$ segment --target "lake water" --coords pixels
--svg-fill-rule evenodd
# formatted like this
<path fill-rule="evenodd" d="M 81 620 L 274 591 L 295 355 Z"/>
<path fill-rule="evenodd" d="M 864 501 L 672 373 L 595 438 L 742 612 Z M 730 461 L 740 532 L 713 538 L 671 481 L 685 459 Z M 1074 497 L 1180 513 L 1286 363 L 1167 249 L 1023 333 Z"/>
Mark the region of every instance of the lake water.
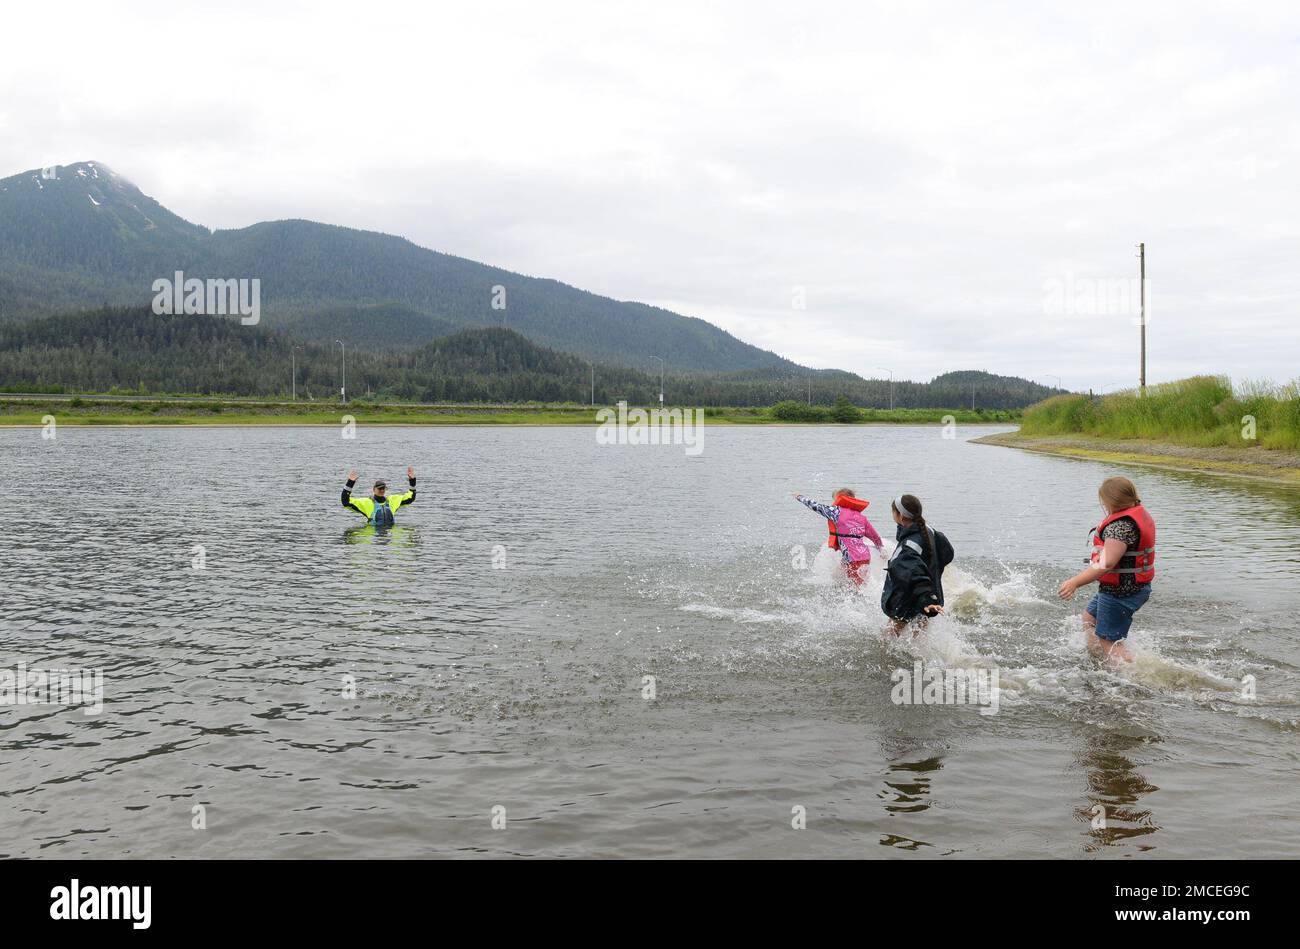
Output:
<path fill-rule="evenodd" d="M 965 428 L 946 440 L 938 427 L 715 427 L 696 458 L 677 446 L 597 445 L 593 428 L 364 428 L 351 441 L 329 428 L 63 429 L 49 442 L 36 430 L 0 430 L 10 527 L 4 545 L 0 669 L 103 669 L 103 712 L 56 705 L 0 705 L 0 853 L 10 856 L 261 857 L 577 856 L 796 857 L 1295 857 L 1300 851 L 1296 771 L 1300 758 L 1300 492 L 1137 468 L 1123 469 L 967 442 L 994 429 Z M 837 581 L 823 521 L 790 498 L 795 490 L 823 499 L 844 484 L 873 502 L 867 516 L 891 539 L 888 499 L 910 490 L 958 552 L 944 581 L 951 613 L 915 639 L 883 636 L 878 581 L 858 592 Z M 1078 643 L 1080 600 L 1061 604 L 1054 587 L 1079 569 L 1101 479 L 1120 470 L 1134 479 L 1160 526 L 1159 579 L 1129 638 L 1139 660 L 1122 672 L 1102 667 Z M 998 714 L 975 707 L 895 704 L 891 672 L 926 667 L 999 672 Z M 337 499 L 348 468 L 400 485 L 407 464 L 417 467 L 420 496 L 387 535 L 358 530 Z"/>

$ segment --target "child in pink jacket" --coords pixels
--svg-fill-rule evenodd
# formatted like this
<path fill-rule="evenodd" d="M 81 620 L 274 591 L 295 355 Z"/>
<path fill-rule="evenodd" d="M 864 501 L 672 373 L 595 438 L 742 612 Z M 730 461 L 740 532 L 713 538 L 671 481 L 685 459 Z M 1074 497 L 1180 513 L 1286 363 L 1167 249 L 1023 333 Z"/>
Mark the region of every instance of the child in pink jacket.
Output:
<path fill-rule="evenodd" d="M 860 572 L 862 567 L 870 564 L 871 554 L 868 539 L 878 552 L 883 552 L 882 538 L 862 513 L 870 502 L 858 500 L 852 489 L 842 488 L 834 492 L 834 503 L 826 504 L 796 494 L 795 498 L 813 511 L 826 518 L 829 524 L 830 536 L 827 546 L 838 548 L 848 577 L 857 585 L 861 585 L 867 578 Z"/>

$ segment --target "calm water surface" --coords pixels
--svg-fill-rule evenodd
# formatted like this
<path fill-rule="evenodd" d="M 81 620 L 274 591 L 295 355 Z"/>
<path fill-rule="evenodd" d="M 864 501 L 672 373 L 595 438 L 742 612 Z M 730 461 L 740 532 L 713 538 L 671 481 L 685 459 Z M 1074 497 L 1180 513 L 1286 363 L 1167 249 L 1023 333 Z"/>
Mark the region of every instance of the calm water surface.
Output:
<path fill-rule="evenodd" d="M 709 428 L 702 456 L 687 457 L 681 446 L 597 446 L 592 428 L 363 428 L 347 441 L 334 429 L 61 429 L 52 443 L 35 430 L 0 430 L 10 521 L 1 556 L 0 667 L 103 669 L 104 712 L 57 706 L 0 706 L 0 852 L 10 856 L 383 857 L 477 855 L 759 857 L 1295 857 L 1300 851 L 1296 773 L 1300 754 L 1300 493 L 1243 483 L 1101 465 L 980 445 L 924 427 Z M 789 496 L 794 490 L 824 498 L 844 483 L 874 502 L 867 515 L 889 537 L 888 498 L 911 490 L 958 550 L 945 582 L 951 612 L 916 640 L 883 638 L 878 583 L 858 593 L 836 581 L 823 523 Z M 1099 667 L 1078 644 L 1079 602 L 1061 604 L 1054 587 L 1078 569 L 1102 477 L 1124 470 L 1160 523 L 1160 578 L 1130 637 L 1139 660 L 1123 673 Z M 999 670 L 1000 712 L 892 703 L 890 673 L 920 660 L 953 668 Z M 398 484 L 408 463 L 420 474 L 419 499 L 384 536 L 357 529 L 337 500 L 348 467 Z M 806 808 L 807 829 L 791 829 L 793 807 Z M 654 676 L 656 699 L 643 698 L 644 676 Z M 205 808 L 206 829 L 193 828 L 195 805 Z"/>

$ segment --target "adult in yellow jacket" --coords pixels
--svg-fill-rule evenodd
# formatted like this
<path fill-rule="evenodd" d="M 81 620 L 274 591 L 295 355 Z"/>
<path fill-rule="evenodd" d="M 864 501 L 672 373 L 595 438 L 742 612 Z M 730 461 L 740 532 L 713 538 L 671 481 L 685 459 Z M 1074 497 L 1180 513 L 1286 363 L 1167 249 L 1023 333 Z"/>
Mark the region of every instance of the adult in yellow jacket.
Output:
<path fill-rule="evenodd" d="M 351 493 L 359 474 L 355 469 L 349 472 L 346 485 L 342 492 L 341 499 L 342 506 L 365 516 L 370 524 L 379 527 L 388 527 L 394 525 L 394 513 L 403 506 L 414 502 L 416 495 L 416 479 L 413 467 L 408 467 L 407 474 L 410 490 L 402 494 L 393 496 L 387 495 L 385 480 L 377 480 L 374 484 L 371 498 L 353 497 Z"/>

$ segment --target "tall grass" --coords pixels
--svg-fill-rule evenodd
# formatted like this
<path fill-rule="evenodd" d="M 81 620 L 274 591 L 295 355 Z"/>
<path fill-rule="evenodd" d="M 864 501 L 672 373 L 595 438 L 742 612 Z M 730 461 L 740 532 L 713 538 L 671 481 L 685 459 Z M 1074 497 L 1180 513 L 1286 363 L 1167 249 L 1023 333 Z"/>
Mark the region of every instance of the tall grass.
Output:
<path fill-rule="evenodd" d="M 1264 382 L 1245 382 L 1235 388 L 1227 377 L 1199 376 L 1147 388 L 1145 396 L 1129 390 L 1095 398 L 1084 395 L 1060 395 L 1025 409 L 1021 430 L 1026 435 L 1054 435 L 1079 434 L 1118 439 L 1145 439 L 1193 446 L 1262 447 L 1276 449 L 1300 450 L 1300 382 L 1279 386 Z M 1255 439 L 1249 439 L 1249 419 L 1254 418 Z"/>

